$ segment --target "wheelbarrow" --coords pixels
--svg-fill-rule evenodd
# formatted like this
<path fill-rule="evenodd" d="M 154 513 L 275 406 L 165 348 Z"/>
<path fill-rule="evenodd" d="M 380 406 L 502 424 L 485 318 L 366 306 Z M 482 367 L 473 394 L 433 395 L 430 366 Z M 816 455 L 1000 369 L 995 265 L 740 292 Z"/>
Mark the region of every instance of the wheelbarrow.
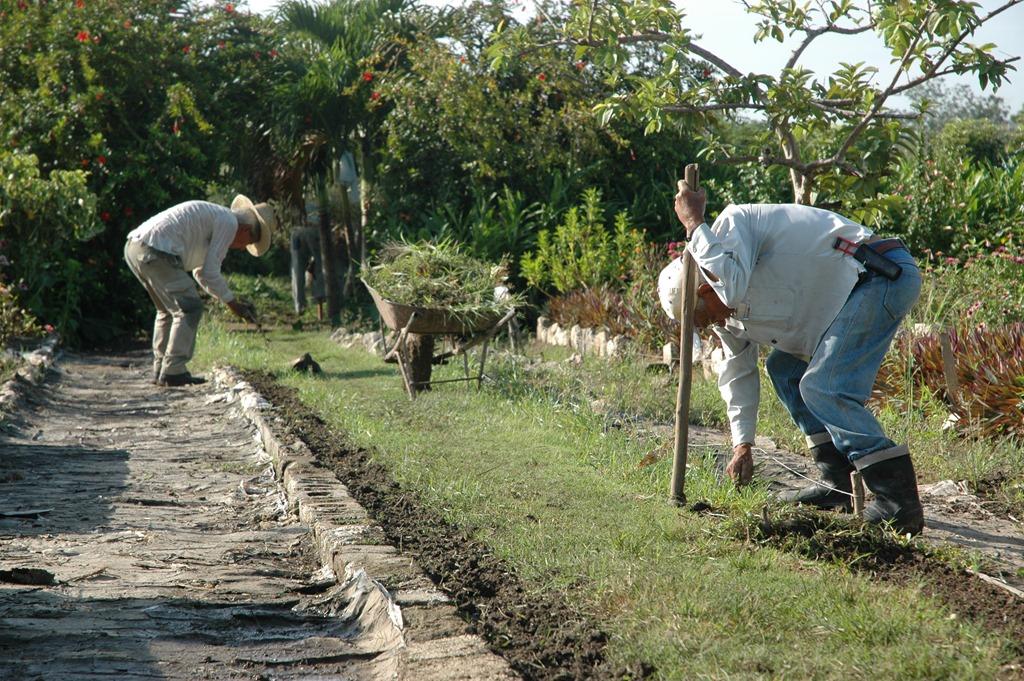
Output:
<path fill-rule="evenodd" d="M 516 311 L 513 306 L 504 312 L 474 316 L 459 315 L 447 309 L 422 307 L 400 304 L 385 298 L 371 286 L 363 281 L 378 310 L 382 337 L 386 338 L 384 327 L 397 334 L 389 349 L 385 339 L 384 360 L 397 362 L 409 398 L 414 400 L 418 386 L 467 381 L 476 381 L 478 388 L 485 377 L 484 370 L 489 343 L 500 330 L 514 318 Z M 465 377 L 417 382 L 413 380 L 407 341 L 409 333 L 423 335 L 440 336 L 450 340 L 451 349 L 432 357 L 432 364 L 443 364 L 453 357 L 462 356 Z M 481 349 L 475 375 L 471 373 L 467 351 L 479 345 Z"/>

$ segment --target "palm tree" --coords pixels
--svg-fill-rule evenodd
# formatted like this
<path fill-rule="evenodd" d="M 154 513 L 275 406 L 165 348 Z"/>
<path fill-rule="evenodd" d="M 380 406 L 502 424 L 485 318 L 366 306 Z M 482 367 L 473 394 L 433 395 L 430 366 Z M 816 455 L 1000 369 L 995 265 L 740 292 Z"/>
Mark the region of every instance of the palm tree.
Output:
<path fill-rule="evenodd" d="M 424 33 L 422 18 L 439 15 L 417 12 L 413 0 L 335 0 L 328 4 L 317 5 L 307 0 L 285 0 L 278 13 L 298 48 L 308 55 L 310 65 L 295 90 L 295 105 L 301 113 L 300 119 L 313 129 L 322 146 L 311 156 L 307 173 L 320 194 L 322 202 L 326 200 L 326 188 L 334 179 L 335 162 L 347 148 L 354 150 L 360 173 L 360 219 L 343 226 L 348 255 L 346 282 L 351 285 L 356 267 L 366 256 L 366 228 L 372 196 L 374 157 L 373 135 L 387 107 L 367 107 L 367 89 L 361 85 L 386 71 L 400 68 L 405 48 L 416 36 Z M 329 223 L 329 211 L 322 205 L 320 226 L 328 297 L 328 315 L 333 325 L 340 322 L 340 297 L 336 267 L 337 260 Z"/>

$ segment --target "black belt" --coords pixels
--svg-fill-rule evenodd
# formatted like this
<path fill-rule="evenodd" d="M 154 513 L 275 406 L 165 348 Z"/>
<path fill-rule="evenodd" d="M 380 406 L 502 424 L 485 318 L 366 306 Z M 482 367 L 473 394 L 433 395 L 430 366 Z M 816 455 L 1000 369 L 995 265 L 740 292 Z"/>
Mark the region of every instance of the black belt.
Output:
<path fill-rule="evenodd" d="M 872 250 L 881 255 L 891 250 L 902 248 L 906 249 L 905 245 L 900 238 L 885 238 L 875 235 L 873 235 L 861 243 L 868 245 Z"/>

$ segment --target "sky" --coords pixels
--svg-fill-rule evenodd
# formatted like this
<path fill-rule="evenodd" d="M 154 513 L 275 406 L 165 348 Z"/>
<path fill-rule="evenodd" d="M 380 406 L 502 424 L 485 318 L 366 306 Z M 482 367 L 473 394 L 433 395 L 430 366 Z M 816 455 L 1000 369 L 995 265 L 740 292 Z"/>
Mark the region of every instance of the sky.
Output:
<path fill-rule="evenodd" d="M 776 75 L 795 47 L 794 42 L 780 43 L 770 40 L 752 44 L 755 21 L 736 0 L 675 0 L 686 11 L 689 26 L 694 33 L 702 36 L 696 42 L 724 59 L 742 72 L 760 72 Z M 831 36 L 819 39 L 806 51 L 800 63 L 820 76 L 833 72 L 840 62 L 863 62 L 879 68 L 878 81 L 887 83 L 896 68 L 890 64 L 891 57 L 877 38 L 869 33 L 855 36 Z M 1000 57 L 1024 57 L 1024 2 L 1000 15 L 982 27 L 969 41 L 979 44 L 992 42 L 999 46 L 995 54 Z M 1010 73 L 1010 81 L 995 92 L 1009 107 L 1011 115 L 1024 108 L 1024 58 L 1016 65 L 1018 70 Z M 242 0 L 237 4 L 248 5 L 251 10 L 262 13 L 272 12 L 280 0 Z M 970 84 L 977 92 L 981 92 L 976 79 L 945 77 L 942 82 L 948 86 L 961 82 Z M 1003 4 L 1004 0 L 981 0 L 979 14 L 983 14 Z M 458 0 L 425 0 L 430 4 L 458 4 Z M 892 102 L 897 107 L 906 106 L 906 100 L 897 99 Z M 984 93 L 992 93 L 991 85 Z"/>

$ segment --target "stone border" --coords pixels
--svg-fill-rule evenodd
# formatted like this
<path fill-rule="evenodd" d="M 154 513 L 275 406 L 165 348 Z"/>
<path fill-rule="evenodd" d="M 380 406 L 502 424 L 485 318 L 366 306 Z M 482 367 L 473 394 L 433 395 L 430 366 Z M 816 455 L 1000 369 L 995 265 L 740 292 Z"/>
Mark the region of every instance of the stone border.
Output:
<path fill-rule="evenodd" d="M 54 334 L 43 340 L 37 347 L 30 351 L 24 352 L 8 349 L 3 352 L 9 355 L 13 355 L 20 360 L 20 365 L 16 370 L 14 377 L 0 386 L 0 416 L 10 412 L 17 406 L 27 388 L 41 383 L 47 371 L 54 363 L 59 356 L 59 336 Z"/>
<path fill-rule="evenodd" d="M 347 328 L 343 327 L 339 327 L 330 334 L 330 339 L 345 348 L 361 347 L 368 352 L 380 356 L 384 355 L 384 337 L 379 331 L 367 332 L 363 333 L 357 332 L 349 332 Z"/>
<path fill-rule="evenodd" d="M 558 323 L 550 321 L 547 317 L 542 316 L 537 319 L 536 335 L 537 341 L 550 345 L 569 347 L 582 356 L 591 355 L 608 358 L 621 358 L 632 344 L 628 337 L 618 334 L 612 334 L 605 328 L 596 329 L 586 328 L 576 325 L 566 329 L 561 327 Z"/>
<path fill-rule="evenodd" d="M 271 458 L 276 477 L 283 487 L 290 508 L 310 530 L 321 564 L 337 575 L 353 575 L 363 570 L 394 605 L 392 619 L 402 630 L 405 641 L 400 651 L 402 671 L 415 674 L 397 676 L 426 681 L 458 680 L 501 681 L 519 678 L 504 659 L 491 652 L 480 637 L 466 633 L 467 624 L 459 618 L 452 602 L 415 564 L 413 560 L 386 543 L 383 530 L 355 500 L 334 473 L 320 466 L 306 444 L 299 439 L 286 444 L 274 429 L 273 407 L 231 367 L 215 367 L 212 373 L 219 389 L 228 391 L 228 402 L 237 402 L 244 416 L 255 426 L 262 444 Z"/>

